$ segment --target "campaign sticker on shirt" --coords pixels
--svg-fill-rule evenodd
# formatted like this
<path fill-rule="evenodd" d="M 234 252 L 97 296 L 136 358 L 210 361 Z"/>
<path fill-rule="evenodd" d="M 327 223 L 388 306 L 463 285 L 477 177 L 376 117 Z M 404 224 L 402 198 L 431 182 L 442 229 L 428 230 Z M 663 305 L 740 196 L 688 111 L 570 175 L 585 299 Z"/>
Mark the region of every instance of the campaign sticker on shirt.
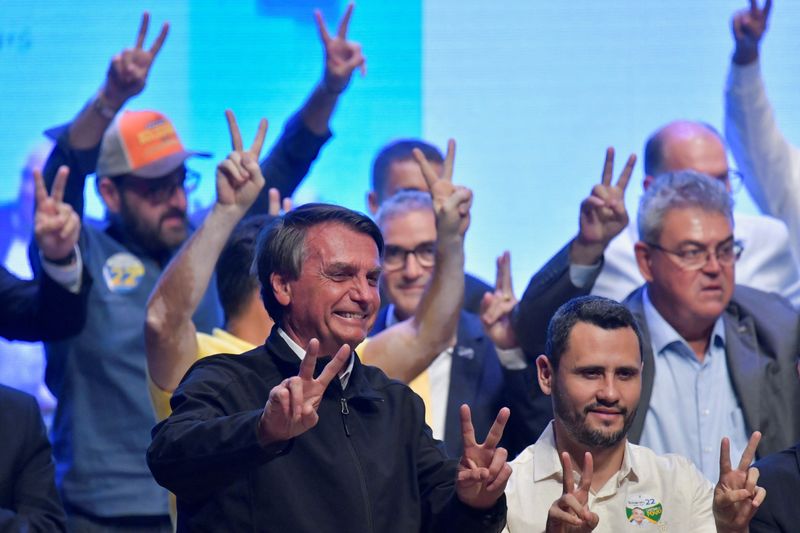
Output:
<path fill-rule="evenodd" d="M 120 252 L 108 258 L 103 267 L 103 276 L 106 284 L 109 290 L 115 293 L 126 293 L 130 292 L 138 287 L 145 272 L 144 264 L 136 257 L 130 253 Z"/>
<path fill-rule="evenodd" d="M 638 495 L 634 497 L 629 497 L 626 503 L 626 515 L 628 522 L 632 525 L 641 527 L 650 524 L 657 524 L 661 519 L 663 511 L 661 502 L 652 497 L 644 495 Z"/>

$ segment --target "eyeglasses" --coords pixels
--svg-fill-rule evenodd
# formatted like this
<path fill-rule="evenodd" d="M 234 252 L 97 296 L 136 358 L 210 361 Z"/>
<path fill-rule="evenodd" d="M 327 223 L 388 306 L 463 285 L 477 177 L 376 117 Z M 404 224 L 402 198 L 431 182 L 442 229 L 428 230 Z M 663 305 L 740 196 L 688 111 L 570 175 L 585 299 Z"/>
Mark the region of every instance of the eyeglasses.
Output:
<path fill-rule="evenodd" d="M 699 270 L 705 267 L 710 260 L 712 251 L 706 247 L 694 246 L 690 246 L 677 251 L 669 250 L 655 243 L 645 243 L 649 246 L 676 258 L 675 261 L 681 268 L 688 271 Z M 744 248 L 742 242 L 731 240 L 721 244 L 712 252 L 721 265 L 729 266 L 735 263 L 740 257 Z"/>
<path fill-rule="evenodd" d="M 407 249 L 399 246 L 391 245 L 386 245 L 384 250 L 383 261 L 384 269 L 388 271 L 401 269 L 405 267 L 408 255 L 413 254 L 420 266 L 427 268 L 433 267 L 435 262 L 435 242 L 425 242 L 420 244 L 413 249 Z"/>
<path fill-rule="evenodd" d="M 199 182 L 200 174 L 185 167 L 180 167 L 171 173 L 162 177 L 154 178 L 143 178 L 132 175 L 125 175 L 113 177 L 116 183 L 134 191 L 139 195 L 144 197 L 148 202 L 156 204 L 165 203 L 172 197 L 178 188 L 182 188 L 187 195 L 195 190 Z"/>
<path fill-rule="evenodd" d="M 744 179 L 743 173 L 735 169 L 730 169 L 725 173 L 714 177 L 726 183 L 731 194 L 737 193 L 741 190 Z"/>

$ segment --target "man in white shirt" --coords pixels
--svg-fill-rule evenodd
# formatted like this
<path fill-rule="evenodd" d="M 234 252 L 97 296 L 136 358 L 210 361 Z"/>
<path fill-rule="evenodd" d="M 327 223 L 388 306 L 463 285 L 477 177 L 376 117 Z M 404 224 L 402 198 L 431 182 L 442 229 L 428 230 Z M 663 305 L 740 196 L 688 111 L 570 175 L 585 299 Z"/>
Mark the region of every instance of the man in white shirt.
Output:
<path fill-rule="evenodd" d="M 687 459 L 671 454 L 660 456 L 647 448 L 630 444 L 626 437 L 638 406 L 642 385 L 642 335 L 632 314 L 621 304 L 595 295 L 573 299 L 558 309 L 548 328 L 546 355 L 540 355 L 536 361 L 540 388 L 552 397 L 554 419 L 536 443 L 528 447 L 512 464 L 513 472 L 506 489 L 508 512 L 506 531 L 624 531 L 633 527 L 658 531 L 747 531 L 749 521 L 766 495 L 764 489 L 756 486 L 758 470 L 749 467 L 761 434 L 754 432 L 737 468 L 731 469 L 728 438 L 722 440 L 719 481 L 715 489 Z"/>

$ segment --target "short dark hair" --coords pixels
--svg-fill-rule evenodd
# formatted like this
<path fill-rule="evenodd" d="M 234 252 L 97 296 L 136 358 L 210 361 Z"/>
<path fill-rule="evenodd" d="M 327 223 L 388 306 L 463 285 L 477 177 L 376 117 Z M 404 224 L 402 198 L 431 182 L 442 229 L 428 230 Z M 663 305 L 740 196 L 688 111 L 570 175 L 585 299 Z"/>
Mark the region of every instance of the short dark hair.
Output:
<path fill-rule="evenodd" d="M 413 149 L 418 148 L 429 162 L 443 164 L 444 158 L 440 150 L 434 146 L 421 140 L 415 139 L 401 139 L 392 142 L 384 146 L 378 153 L 373 163 L 372 174 L 372 190 L 377 196 L 379 205 L 385 198 L 385 193 L 391 164 L 398 161 L 413 160 Z"/>
<path fill-rule="evenodd" d="M 664 156 L 664 145 L 665 138 L 664 131 L 667 126 L 663 126 L 654 132 L 646 141 L 644 149 L 644 170 L 646 175 L 655 177 L 661 174 L 666 170 L 663 168 Z M 711 125 L 700 121 L 693 122 L 705 128 L 719 139 L 723 146 L 725 146 L 725 142 L 719 131 Z"/>
<path fill-rule="evenodd" d="M 253 292 L 259 285 L 258 279 L 253 269 L 253 264 L 258 236 L 262 229 L 271 223 L 277 217 L 270 215 L 257 215 L 248 217 L 237 225 L 219 256 L 216 267 L 217 282 L 219 297 L 224 313 L 226 325 L 243 312 Z"/>
<path fill-rule="evenodd" d="M 299 207 L 276 219 L 262 231 L 258 239 L 256 251 L 256 259 L 262 298 L 267 311 L 276 324 L 281 325 L 285 308 L 275 298 L 270 279 L 274 272 L 291 281 L 299 278 L 305 258 L 305 239 L 309 228 L 326 223 L 335 223 L 340 224 L 358 233 L 364 234 L 372 238 L 378 249 L 379 257 L 383 254 L 384 242 L 379 228 L 370 218 L 361 213 L 336 205 L 317 203 L 311 203 Z"/>
<path fill-rule="evenodd" d="M 571 300 L 561 306 L 556 312 L 548 324 L 545 353 L 554 369 L 558 368 L 561 356 L 567 351 L 570 333 L 578 322 L 588 323 L 606 330 L 631 328 L 638 338 L 640 357 L 643 361 L 643 341 L 641 331 L 633 315 L 623 304 L 607 298 L 596 296 L 583 296 Z"/>

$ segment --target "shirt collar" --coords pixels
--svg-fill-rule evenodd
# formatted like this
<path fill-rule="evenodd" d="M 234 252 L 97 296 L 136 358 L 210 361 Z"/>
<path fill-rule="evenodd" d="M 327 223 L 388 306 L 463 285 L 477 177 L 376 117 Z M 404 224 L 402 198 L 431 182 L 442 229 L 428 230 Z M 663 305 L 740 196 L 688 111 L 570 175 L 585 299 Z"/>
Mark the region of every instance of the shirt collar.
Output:
<path fill-rule="evenodd" d="M 391 302 L 387 305 L 385 325 L 385 329 L 387 329 L 400 321 L 395 314 L 395 307 Z"/>
<path fill-rule="evenodd" d="M 281 337 L 302 362 L 305 356 L 305 350 L 298 345 L 281 327 L 278 327 L 278 333 Z M 340 381 L 343 389 L 346 388 L 354 366 L 354 358 L 352 352 L 351 353 L 347 367 L 342 371 L 339 374 Z"/>
<path fill-rule="evenodd" d="M 661 354 L 666 348 L 675 343 L 679 343 L 689 349 L 689 353 L 693 353 L 685 340 L 663 317 L 655 307 L 649 297 L 648 287 L 646 285 L 643 292 L 643 310 L 653 349 L 656 355 Z M 712 341 L 709 346 L 709 353 L 712 346 L 718 346 L 724 348 L 725 340 L 724 322 L 721 315 L 715 322 L 711 335 Z"/>

